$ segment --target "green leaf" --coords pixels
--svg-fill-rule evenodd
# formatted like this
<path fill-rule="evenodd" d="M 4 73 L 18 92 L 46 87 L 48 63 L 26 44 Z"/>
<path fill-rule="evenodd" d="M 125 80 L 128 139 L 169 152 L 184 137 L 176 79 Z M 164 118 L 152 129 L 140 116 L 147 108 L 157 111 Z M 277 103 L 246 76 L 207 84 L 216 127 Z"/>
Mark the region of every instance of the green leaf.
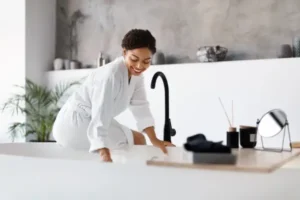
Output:
<path fill-rule="evenodd" d="M 16 135 L 19 133 L 24 133 L 26 129 L 27 124 L 25 123 L 18 122 L 14 122 L 10 127 L 9 125 L 9 132 L 10 132 L 13 139 L 15 139 Z"/>
<path fill-rule="evenodd" d="M 78 85 L 81 83 L 78 81 L 74 81 L 76 82 L 66 83 L 61 83 L 55 86 L 54 90 L 52 94 L 55 102 L 56 104 L 66 93 L 70 88 L 76 85 Z"/>

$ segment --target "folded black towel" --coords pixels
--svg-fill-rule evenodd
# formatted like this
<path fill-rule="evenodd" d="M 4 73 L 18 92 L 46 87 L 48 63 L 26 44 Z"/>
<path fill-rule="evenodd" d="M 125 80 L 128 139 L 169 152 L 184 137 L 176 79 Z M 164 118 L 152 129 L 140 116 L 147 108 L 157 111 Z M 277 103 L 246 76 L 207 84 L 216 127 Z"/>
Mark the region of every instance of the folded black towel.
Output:
<path fill-rule="evenodd" d="M 187 141 L 184 145 L 184 147 L 187 151 L 191 151 L 197 153 L 231 153 L 231 148 L 222 144 L 222 141 L 218 142 L 216 142 L 208 141 L 204 135 L 200 133 L 189 137 L 188 136 Z"/>
<path fill-rule="evenodd" d="M 201 134 L 197 134 L 190 136 L 187 138 L 187 142 L 200 141 L 202 140 L 206 141 L 206 139 L 205 135 Z"/>

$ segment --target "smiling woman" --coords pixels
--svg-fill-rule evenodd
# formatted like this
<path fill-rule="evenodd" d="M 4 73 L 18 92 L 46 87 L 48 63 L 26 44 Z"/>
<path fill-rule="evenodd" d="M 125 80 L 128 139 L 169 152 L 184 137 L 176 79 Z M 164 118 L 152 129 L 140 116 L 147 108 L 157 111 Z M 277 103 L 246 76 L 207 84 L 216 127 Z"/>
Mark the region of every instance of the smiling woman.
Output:
<path fill-rule="evenodd" d="M 147 69 L 150 65 L 152 56 L 156 53 L 156 40 L 148 30 L 142 30 L 134 29 L 130 31 L 129 31 L 124 37 L 122 42 L 123 54 L 127 68 L 128 68 L 130 76 L 132 75 L 137 76 L 139 75 Z"/>
<path fill-rule="evenodd" d="M 95 152 L 99 153 L 102 160 L 110 162 L 112 161 L 110 153 L 110 149 L 118 149 L 129 146 L 136 145 L 145 145 L 145 138 L 142 132 L 146 133 L 153 145 L 160 148 L 163 152 L 167 153 L 166 146 L 173 146 L 171 143 L 159 140 L 156 136 L 154 125 L 154 120 L 149 108 L 149 104 L 145 93 L 143 73 L 150 65 L 152 57 L 156 52 L 155 39 L 148 30 L 133 29 L 124 36 L 122 43 L 123 56 L 116 59 L 112 62 L 100 68 L 94 70 L 80 87 L 73 94 L 64 105 L 57 116 L 52 130 L 54 138 L 60 145 L 77 149 L 86 149 L 90 152 Z M 128 108 L 131 110 L 137 122 L 138 131 L 132 130 L 116 121 L 115 117 Z"/>

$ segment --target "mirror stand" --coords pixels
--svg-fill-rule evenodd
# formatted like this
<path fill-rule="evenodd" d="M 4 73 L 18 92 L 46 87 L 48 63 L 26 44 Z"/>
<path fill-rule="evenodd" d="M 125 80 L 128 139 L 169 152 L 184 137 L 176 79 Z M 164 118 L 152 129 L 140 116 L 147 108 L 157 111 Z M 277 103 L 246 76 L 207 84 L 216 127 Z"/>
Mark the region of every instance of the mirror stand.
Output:
<path fill-rule="evenodd" d="M 281 148 L 267 148 L 264 146 L 263 137 L 264 136 L 260 136 L 261 140 L 262 147 L 261 149 L 257 148 L 255 149 L 258 150 L 264 151 L 281 152 L 286 151 L 290 152 L 292 151 L 292 147 L 291 143 L 292 143 L 290 134 L 290 130 L 288 121 L 286 120 L 285 124 L 283 126 L 283 134 L 282 139 Z M 286 132 L 286 128 L 288 133 L 289 144 L 290 148 L 288 149 L 284 149 L 284 143 Z M 260 122 L 258 119 L 257 126 Z"/>

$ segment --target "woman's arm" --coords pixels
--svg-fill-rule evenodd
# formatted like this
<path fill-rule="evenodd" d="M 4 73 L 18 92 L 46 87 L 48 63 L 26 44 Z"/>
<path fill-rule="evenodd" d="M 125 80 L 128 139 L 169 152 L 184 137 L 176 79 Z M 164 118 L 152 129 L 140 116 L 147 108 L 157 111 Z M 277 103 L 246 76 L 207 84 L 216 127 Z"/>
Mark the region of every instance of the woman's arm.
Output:
<path fill-rule="evenodd" d="M 132 112 L 137 122 L 137 126 L 139 131 L 141 132 L 145 132 L 153 145 L 154 146 L 158 147 L 165 153 L 167 153 L 166 146 L 174 146 L 173 144 L 158 139 L 154 128 L 154 120 L 151 112 L 149 107 L 149 103 L 147 99 L 144 84 L 144 80 L 142 76 L 141 78 L 136 84 L 135 90 L 131 99 L 130 105 L 130 109 Z"/>
<path fill-rule="evenodd" d="M 172 144 L 172 143 L 160 140 L 156 137 L 155 131 L 153 126 L 149 127 L 147 127 L 144 131 L 147 135 L 154 147 L 155 146 L 159 148 L 165 153 L 167 153 L 166 145 L 167 146 L 176 146 Z"/>
<path fill-rule="evenodd" d="M 151 142 L 155 140 L 157 140 L 156 134 L 153 126 L 149 127 L 148 127 L 144 129 L 144 131 L 147 135 Z"/>
<path fill-rule="evenodd" d="M 98 152 L 100 155 L 103 161 L 111 161 L 110 153 L 107 145 L 107 141 L 108 129 L 112 120 L 113 116 L 112 111 L 113 113 L 114 100 L 116 88 L 115 79 L 112 77 L 103 77 L 99 80 L 93 80 L 90 85 L 91 89 L 90 94 L 91 92 L 91 100 L 92 106 L 91 119 L 90 123 L 87 129 L 87 135 L 90 142 L 90 147 L 89 152 Z"/>
<path fill-rule="evenodd" d="M 150 110 L 148 101 L 146 95 L 144 83 L 144 78 L 139 76 L 139 80 L 135 83 L 135 88 L 133 94 L 131 98 L 129 109 L 130 109 L 137 123 L 137 127 L 139 132 L 143 132 L 146 128 L 150 127 L 154 127 L 154 119 Z M 151 135 L 155 134 L 152 131 Z"/>

